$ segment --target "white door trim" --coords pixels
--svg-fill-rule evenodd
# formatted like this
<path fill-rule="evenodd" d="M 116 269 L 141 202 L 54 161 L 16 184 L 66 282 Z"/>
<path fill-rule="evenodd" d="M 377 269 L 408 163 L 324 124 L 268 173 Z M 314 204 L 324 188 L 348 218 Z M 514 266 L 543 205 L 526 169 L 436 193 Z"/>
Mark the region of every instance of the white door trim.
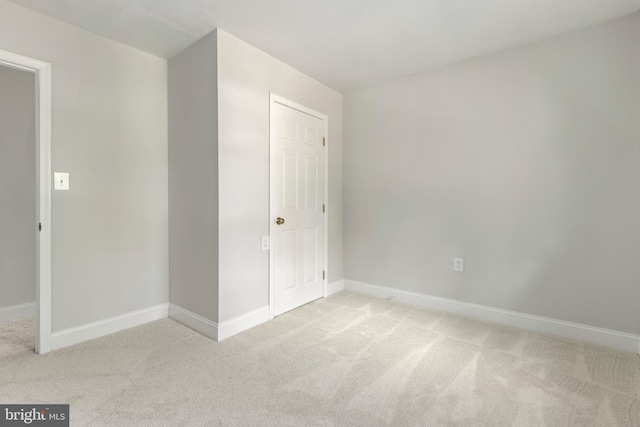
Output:
<path fill-rule="evenodd" d="M 274 193 L 275 171 L 273 166 L 275 159 L 275 125 L 274 121 L 275 115 L 275 105 L 278 104 L 286 106 L 318 118 L 324 121 L 324 126 L 325 147 L 324 151 L 324 202 L 325 206 L 324 223 L 324 262 L 323 269 L 326 273 L 323 283 L 323 296 L 327 298 L 328 294 L 327 284 L 329 276 L 328 251 L 328 229 L 329 224 L 328 219 L 330 210 L 329 199 L 329 188 L 328 184 L 329 174 L 328 160 L 329 141 L 328 131 L 329 127 L 327 115 L 320 113 L 302 105 L 270 92 L 270 94 L 270 166 L 270 187 L 269 230 L 270 240 L 269 263 L 269 319 L 274 319 L 275 303 L 275 258 L 273 252 L 273 242 L 272 238 L 274 230 L 274 224 L 273 219 L 276 213 L 273 198 Z"/>
<path fill-rule="evenodd" d="M 36 286 L 36 353 L 41 354 L 48 353 L 51 349 L 51 64 L 6 51 L 0 50 L 0 64 L 9 67 L 34 73 L 36 78 L 36 128 L 37 142 L 36 149 L 38 165 L 37 169 L 38 177 L 37 202 L 39 221 L 42 227 L 37 237 L 38 279 Z"/>

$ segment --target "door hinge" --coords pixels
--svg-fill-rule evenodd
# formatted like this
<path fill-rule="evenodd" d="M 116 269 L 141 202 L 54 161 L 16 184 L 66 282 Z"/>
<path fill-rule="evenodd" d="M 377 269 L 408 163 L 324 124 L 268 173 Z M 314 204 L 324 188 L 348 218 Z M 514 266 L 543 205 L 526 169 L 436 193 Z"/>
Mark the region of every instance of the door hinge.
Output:
<path fill-rule="evenodd" d="M 326 146 L 326 137 L 323 137 L 323 146 Z"/>
<path fill-rule="evenodd" d="M 42 229 L 42 225 L 43 224 L 39 223 L 39 228 L 38 226 L 40 232 Z"/>
<path fill-rule="evenodd" d="M 323 204 L 322 209 L 323 213 L 327 212 L 326 211 L 326 207 L 325 204 Z"/>
<path fill-rule="evenodd" d="M 323 280 L 325 280 L 325 271 L 323 271 Z"/>

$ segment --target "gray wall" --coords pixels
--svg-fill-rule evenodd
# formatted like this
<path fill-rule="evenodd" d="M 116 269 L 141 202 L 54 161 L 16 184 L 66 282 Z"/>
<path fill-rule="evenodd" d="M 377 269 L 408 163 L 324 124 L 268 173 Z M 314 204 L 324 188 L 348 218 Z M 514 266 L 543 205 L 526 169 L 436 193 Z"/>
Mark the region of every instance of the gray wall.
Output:
<path fill-rule="evenodd" d="M 6 67 L 0 65 L 0 308 L 26 303 L 35 302 L 36 268 L 36 195 L 35 120 L 35 76 L 31 73 Z"/>
<path fill-rule="evenodd" d="M 225 321 L 268 305 L 268 252 L 261 252 L 260 235 L 269 235 L 269 91 L 328 115 L 329 120 L 329 271 L 328 282 L 343 279 L 342 256 L 342 95 L 246 43 L 218 29 L 219 178 L 220 182 L 219 206 L 220 282 L 220 322 Z"/>
<path fill-rule="evenodd" d="M 52 170 L 70 173 L 71 192 L 53 192 L 52 209 L 52 275 L 52 323 L 55 331 L 111 317 L 168 301 L 167 66 L 165 61 L 5 1 L 0 0 L 0 48 L 52 63 Z"/>
<path fill-rule="evenodd" d="M 217 123 L 218 119 L 217 104 L 217 38 L 214 32 L 169 61 L 169 165 L 170 267 L 170 302 L 213 321 L 218 320 L 218 180 Z"/>
<path fill-rule="evenodd" d="M 345 100 L 344 190 L 345 194 L 345 277 L 349 279 L 633 333 L 640 333 L 640 45 L 640 15 L 636 14 L 612 22 L 347 94 Z M 452 272 L 452 257 L 465 257 L 465 274 Z"/>

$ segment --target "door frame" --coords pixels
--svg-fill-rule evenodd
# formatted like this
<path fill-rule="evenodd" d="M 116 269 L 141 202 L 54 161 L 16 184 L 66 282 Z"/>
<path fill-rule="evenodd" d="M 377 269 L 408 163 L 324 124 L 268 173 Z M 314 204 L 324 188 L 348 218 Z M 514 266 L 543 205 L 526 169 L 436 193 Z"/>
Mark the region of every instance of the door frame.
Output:
<path fill-rule="evenodd" d="M 37 233 L 36 244 L 37 269 L 36 298 L 36 340 L 35 345 L 36 353 L 41 354 L 48 353 L 51 349 L 51 284 L 52 280 L 51 267 L 51 227 L 51 109 L 51 64 L 7 51 L 0 50 L 0 65 L 29 72 L 35 75 L 36 89 L 36 171 L 37 198 L 36 202 L 37 216 L 42 229 Z"/>
<path fill-rule="evenodd" d="M 324 252 L 323 269 L 326 275 L 323 281 L 323 297 L 327 297 L 327 285 L 329 274 L 328 251 L 328 233 L 330 205 L 329 204 L 329 168 L 328 164 L 329 156 L 329 129 L 328 116 L 271 92 L 269 93 L 270 131 L 269 141 L 270 149 L 270 160 L 269 169 L 270 173 L 269 190 L 269 240 L 270 244 L 269 253 L 269 319 L 273 319 L 275 311 L 275 258 L 273 249 L 274 247 L 272 238 L 275 227 L 273 220 L 275 216 L 275 205 L 273 200 L 274 196 L 275 174 L 274 166 L 275 158 L 275 111 L 276 103 L 302 112 L 315 117 L 323 121 L 325 142 L 324 150 L 324 202 L 325 206 L 324 221 Z"/>

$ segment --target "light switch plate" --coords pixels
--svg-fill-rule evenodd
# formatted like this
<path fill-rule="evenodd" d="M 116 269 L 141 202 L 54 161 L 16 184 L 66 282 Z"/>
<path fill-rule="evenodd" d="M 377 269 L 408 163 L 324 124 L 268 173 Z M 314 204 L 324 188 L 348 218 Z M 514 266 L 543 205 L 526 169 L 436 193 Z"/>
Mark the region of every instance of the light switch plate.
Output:
<path fill-rule="evenodd" d="M 54 190 L 69 190 L 69 173 L 65 173 L 55 172 L 54 175 Z"/>
<path fill-rule="evenodd" d="M 266 251 L 270 250 L 270 236 L 262 236 L 262 251 Z"/>

